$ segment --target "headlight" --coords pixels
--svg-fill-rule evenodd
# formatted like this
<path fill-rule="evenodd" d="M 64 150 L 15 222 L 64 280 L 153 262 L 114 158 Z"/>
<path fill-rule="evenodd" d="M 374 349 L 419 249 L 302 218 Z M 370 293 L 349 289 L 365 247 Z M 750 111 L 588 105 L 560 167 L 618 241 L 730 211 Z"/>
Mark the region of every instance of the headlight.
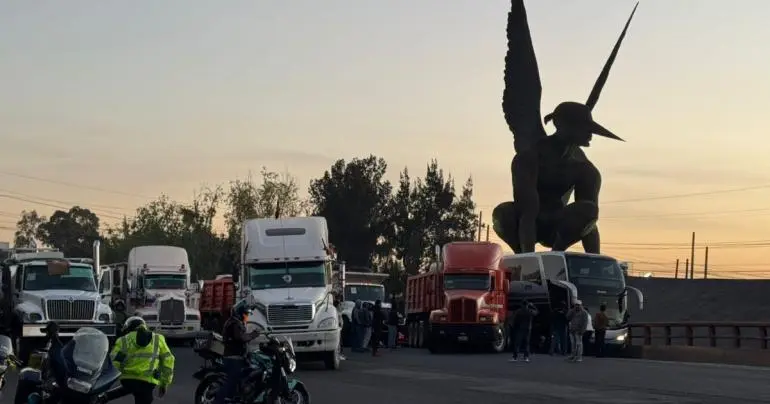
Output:
<path fill-rule="evenodd" d="M 199 316 L 195 314 L 189 314 L 187 315 L 186 316 L 186 321 L 197 321 L 199 320 Z"/>
<path fill-rule="evenodd" d="M 492 316 L 488 316 L 485 315 L 481 316 L 479 318 L 480 323 L 481 322 L 492 322 L 493 319 Z"/>
<path fill-rule="evenodd" d="M 294 373 L 296 369 L 297 365 L 295 359 L 291 358 L 289 358 L 288 363 L 288 373 Z"/>
<path fill-rule="evenodd" d="M 81 393 L 88 393 L 91 389 L 93 385 L 90 383 L 78 379 L 72 378 L 67 379 L 67 387 L 72 390 Z"/>
<path fill-rule="evenodd" d="M 42 320 L 43 318 L 43 316 L 41 314 L 37 313 L 25 313 L 26 320 L 29 322 L 38 322 Z"/>
<path fill-rule="evenodd" d="M 105 313 L 98 315 L 98 320 L 102 322 L 109 322 L 110 320 L 110 314 L 106 313 Z"/>
<path fill-rule="evenodd" d="M 616 341 L 622 342 L 625 341 L 626 337 L 626 334 L 621 334 L 615 337 Z"/>
<path fill-rule="evenodd" d="M 318 328 L 329 329 L 338 327 L 337 326 L 337 316 L 332 316 L 334 317 L 330 317 L 323 320 L 319 323 Z"/>

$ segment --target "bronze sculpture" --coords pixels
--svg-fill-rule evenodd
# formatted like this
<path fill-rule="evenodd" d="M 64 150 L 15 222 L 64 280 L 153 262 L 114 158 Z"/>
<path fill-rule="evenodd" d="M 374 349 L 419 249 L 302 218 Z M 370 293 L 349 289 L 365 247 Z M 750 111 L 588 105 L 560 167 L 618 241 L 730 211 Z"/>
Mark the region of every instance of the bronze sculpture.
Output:
<path fill-rule="evenodd" d="M 585 104 L 574 102 L 564 102 L 558 105 L 553 112 L 544 117 L 544 124 L 553 121 L 557 131 L 548 137 L 540 120 L 540 107 L 542 87 L 523 0 L 512 0 L 507 25 L 508 50 L 505 61 L 504 89 L 502 107 L 507 124 L 514 136 L 515 155 L 511 164 L 514 201 L 499 204 L 493 211 L 493 229 L 517 253 L 534 252 L 537 242 L 556 251 L 563 251 L 580 240 L 587 253 L 600 253 L 600 239 L 597 224 L 601 177 L 599 171 L 588 159 L 581 147 L 588 147 L 593 134 L 618 140 L 622 139 L 594 121 L 591 112 L 597 101 L 637 7 L 637 2 Z M 568 203 L 574 190 L 574 202 Z"/>

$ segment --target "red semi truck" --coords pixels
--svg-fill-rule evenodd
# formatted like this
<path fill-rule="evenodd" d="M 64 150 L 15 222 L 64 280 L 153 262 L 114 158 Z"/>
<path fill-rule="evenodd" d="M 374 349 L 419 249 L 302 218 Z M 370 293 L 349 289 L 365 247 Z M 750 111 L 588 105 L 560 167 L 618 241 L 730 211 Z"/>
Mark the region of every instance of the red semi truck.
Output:
<path fill-rule="evenodd" d="M 414 347 L 426 347 L 432 352 L 442 351 L 459 344 L 469 344 L 485 346 L 496 352 L 505 350 L 507 339 L 506 320 L 510 273 L 501 268 L 503 250 L 497 243 L 483 242 L 452 242 L 437 250 L 438 261 L 429 265 L 427 272 L 408 277 L 406 292 L 408 344 Z"/>

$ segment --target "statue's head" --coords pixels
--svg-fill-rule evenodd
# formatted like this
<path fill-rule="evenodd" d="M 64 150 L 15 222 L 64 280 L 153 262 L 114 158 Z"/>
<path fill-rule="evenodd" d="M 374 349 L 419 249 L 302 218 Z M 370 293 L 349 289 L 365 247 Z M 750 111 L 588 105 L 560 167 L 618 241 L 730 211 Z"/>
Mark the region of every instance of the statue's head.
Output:
<path fill-rule="evenodd" d="M 588 147 L 593 135 L 597 135 L 618 140 L 624 140 L 593 120 L 592 111 L 598 101 L 620 47 L 638 6 L 637 2 L 613 48 L 611 53 L 593 87 L 585 104 L 574 102 L 564 102 L 558 105 L 552 113 L 545 116 L 543 120 L 547 123 L 552 120 L 557 130 L 557 135 L 565 139 L 572 144 Z"/>
<path fill-rule="evenodd" d="M 552 120 L 557 130 L 556 135 L 565 139 L 569 143 L 579 146 L 589 147 L 593 134 L 618 140 L 623 140 L 604 127 L 593 120 L 591 109 L 584 104 L 576 102 L 563 102 L 556 107 L 553 113 L 546 115 L 544 119 L 545 124 Z"/>

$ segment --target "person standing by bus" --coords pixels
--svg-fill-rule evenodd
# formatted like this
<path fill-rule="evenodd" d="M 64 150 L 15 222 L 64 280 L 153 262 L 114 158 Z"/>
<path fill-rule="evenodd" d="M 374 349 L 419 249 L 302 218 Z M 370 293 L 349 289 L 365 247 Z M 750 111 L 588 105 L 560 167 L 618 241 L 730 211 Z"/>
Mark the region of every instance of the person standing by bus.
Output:
<path fill-rule="evenodd" d="M 609 319 L 606 313 L 607 308 L 605 303 L 602 303 L 599 308 L 599 312 L 596 313 L 593 323 L 594 331 L 594 345 L 596 353 L 596 357 L 600 357 L 604 356 L 605 340 L 606 332 L 609 325 Z"/>
<path fill-rule="evenodd" d="M 583 350 L 583 337 L 587 329 L 590 319 L 589 315 L 582 306 L 582 301 L 576 299 L 573 303 L 573 307 L 568 314 L 567 318 L 569 322 L 569 329 L 571 341 L 571 353 L 567 360 L 577 362 L 582 362 Z"/>

